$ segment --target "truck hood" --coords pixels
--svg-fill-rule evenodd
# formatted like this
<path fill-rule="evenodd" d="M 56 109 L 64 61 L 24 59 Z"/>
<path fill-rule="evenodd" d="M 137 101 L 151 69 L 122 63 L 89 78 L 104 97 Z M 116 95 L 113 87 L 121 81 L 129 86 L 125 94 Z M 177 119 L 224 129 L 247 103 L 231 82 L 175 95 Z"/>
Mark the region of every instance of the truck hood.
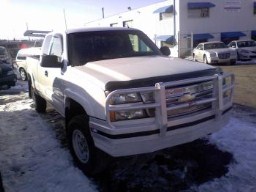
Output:
<path fill-rule="evenodd" d="M 158 82 L 163 82 L 183 79 L 204 76 L 208 75 L 212 75 L 216 73 L 216 68 L 209 65 L 178 58 L 174 58 L 158 56 L 146 56 L 144 57 L 138 57 L 124 58 L 105 60 L 97 61 L 88 63 L 82 66 L 78 66 L 76 67 L 79 71 L 84 72 L 94 78 L 94 82 L 97 82 L 104 86 L 103 89 L 111 91 L 120 88 L 125 88 L 150 86 L 154 86 Z"/>

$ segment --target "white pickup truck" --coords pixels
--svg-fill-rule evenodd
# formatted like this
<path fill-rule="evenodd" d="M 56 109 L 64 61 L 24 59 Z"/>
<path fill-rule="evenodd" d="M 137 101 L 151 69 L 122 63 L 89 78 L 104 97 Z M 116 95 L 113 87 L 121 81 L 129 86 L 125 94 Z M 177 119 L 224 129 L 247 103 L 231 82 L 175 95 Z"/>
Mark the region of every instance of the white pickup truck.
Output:
<path fill-rule="evenodd" d="M 62 33 L 52 32 L 46 35 L 43 44 L 40 59 L 28 58 L 28 79 L 30 96 L 34 99 L 36 112 L 46 112 L 47 101 L 65 118 L 67 136 L 71 152 L 79 167 L 88 174 L 94 174 L 100 171 L 106 164 L 103 157 L 107 154 L 114 157 L 126 156 L 153 152 L 159 150 L 192 141 L 217 131 L 227 123 L 232 104 L 234 81 L 234 75 L 222 73 L 219 69 L 209 65 L 167 56 L 171 53 L 167 47 L 158 48 L 144 33 L 136 29 L 126 28 L 89 28 L 68 30 Z"/>

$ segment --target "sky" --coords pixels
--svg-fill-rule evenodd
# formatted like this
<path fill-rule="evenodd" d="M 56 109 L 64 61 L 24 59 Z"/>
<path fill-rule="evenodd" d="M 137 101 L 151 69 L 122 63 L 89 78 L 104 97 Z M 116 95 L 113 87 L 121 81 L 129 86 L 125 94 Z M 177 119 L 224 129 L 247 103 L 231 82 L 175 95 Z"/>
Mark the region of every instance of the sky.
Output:
<path fill-rule="evenodd" d="M 29 99 L 27 93 L 27 82 L 19 82 L 16 86 L 0 93 L 0 169 L 2 176 L 3 182 L 6 192 L 12 192 L 16 191 L 21 192 L 43 192 L 47 191 L 62 192 L 68 192 L 72 191 L 81 192 L 95 192 L 99 191 L 96 183 L 91 179 L 87 177 L 77 168 L 73 165 L 71 157 L 66 147 L 61 146 L 56 134 L 61 130 L 61 126 L 56 126 L 59 120 L 55 113 L 40 115 L 31 107 L 33 99 Z M 226 151 L 232 154 L 235 159 L 228 164 L 228 172 L 224 175 L 197 186 L 191 186 L 194 190 L 190 191 L 205 192 L 218 192 L 222 191 L 229 192 L 256 192 L 256 130 L 255 111 L 243 110 L 234 111 L 228 124 L 219 131 L 213 134 L 209 138 L 209 142 L 217 147 L 219 150 Z M 148 170 L 143 178 L 136 177 L 134 182 L 140 182 L 140 179 L 145 179 L 149 186 L 156 183 L 156 176 L 161 178 L 162 172 L 158 173 L 156 167 L 161 166 L 156 164 L 144 165 L 142 161 L 138 163 Z M 170 179 L 172 174 L 168 172 Z M 191 161 L 190 166 L 195 162 Z M 185 168 L 183 173 L 186 174 Z M 60 127 L 58 131 L 56 127 Z"/>
<path fill-rule="evenodd" d="M 81 27 L 86 23 L 92 21 L 102 18 L 102 8 L 104 8 L 104 13 L 105 17 L 117 14 L 123 12 L 128 11 L 128 7 L 134 9 L 149 5 L 155 3 L 165 1 L 163 0 L 101 0 L 35 0 L 0 0 L 0 39 L 11 39 L 15 38 L 17 39 L 24 38 L 23 34 L 26 29 L 35 30 L 59 30 L 64 29 L 67 24 L 67 28 L 77 27 Z M 66 24 L 65 23 L 65 19 L 66 17 Z"/>

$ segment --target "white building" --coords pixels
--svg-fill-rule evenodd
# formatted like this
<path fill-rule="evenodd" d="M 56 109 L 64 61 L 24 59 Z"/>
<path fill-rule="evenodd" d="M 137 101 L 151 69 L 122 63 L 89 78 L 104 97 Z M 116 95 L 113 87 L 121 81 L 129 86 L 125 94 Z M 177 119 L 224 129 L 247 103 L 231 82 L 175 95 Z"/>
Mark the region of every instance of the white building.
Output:
<path fill-rule="evenodd" d="M 146 33 L 158 46 L 166 45 L 170 47 L 172 56 L 184 57 L 191 54 L 191 50 L 200 42 L 207 41 L 220 40 L 226 43 L 236 39 L 256 39 L 256 0 L 168 0 L 137 9 L 132 10 L 85 24 L 85 26 L 91 27 L 102 26 L 134 27 L 139 29 Z"/>

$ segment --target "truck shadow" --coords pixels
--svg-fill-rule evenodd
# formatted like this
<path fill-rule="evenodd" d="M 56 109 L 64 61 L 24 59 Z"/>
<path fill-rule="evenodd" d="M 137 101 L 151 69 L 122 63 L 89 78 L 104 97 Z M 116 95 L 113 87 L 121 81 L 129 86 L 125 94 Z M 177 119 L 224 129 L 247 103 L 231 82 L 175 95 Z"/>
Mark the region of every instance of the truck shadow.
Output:
<path fill-rule="evenodd" d="M 198 185 L 213 179 L 218 178 L 226 174 L 228 171 L 227 165 L 232 162 L 233 158 L 230 153 L 220 151 L 213 145 L 207 143 L 207 140 L 195 140 L 197 141 L 160 151 L 161 152 L 146 155 L 142 155 L 135 157 L 125 158 L 114 161 L 111 167 L 103 174 L 94 179 L 99 184 L 100 191 L 105 192 L 110 191 L 114 192 L 123 191 L 144 191 L 151 192 L 159 191 L 174 192 L 187 190 L 194 185 Z"/>

